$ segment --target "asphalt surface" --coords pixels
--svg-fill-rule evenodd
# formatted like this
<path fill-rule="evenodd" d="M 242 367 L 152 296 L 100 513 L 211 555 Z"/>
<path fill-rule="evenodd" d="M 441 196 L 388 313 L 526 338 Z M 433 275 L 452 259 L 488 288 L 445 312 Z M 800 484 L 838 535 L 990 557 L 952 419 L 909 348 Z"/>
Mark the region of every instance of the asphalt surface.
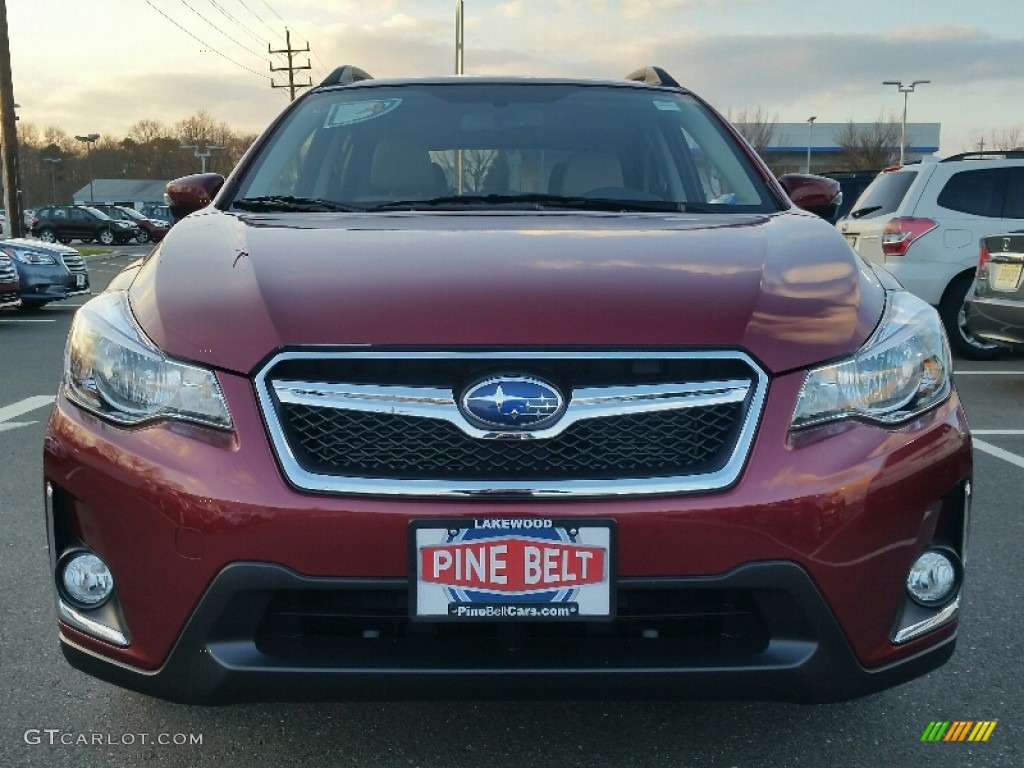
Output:
<path fill-rule="evenodd" d="M 175 705 L 117 689 L 69 668 L 59 652 L 45 544 L 40 455 L 49 404 L 31 399 L 52 396 L 59 380 L 65 336 L 78 299 L 32 312 L 0 311 L 0 682 L 0 766 L 345 766 L 374 767 L 685 766 L 804 766 L 823 768 L 898 766 L 1024 766 L 1024 672 L 1021 609 L 1024 586 L 1024 503 L 1024 357 L 989 363 L 957 362 L 957 383 L 976 437 L 975 503 L 959 644 L 951 663 L 924 678 L 858 701 L 822 706 L 737 703 L 615 702 L 504 702 L 250 705 L 216 708 Z M 935 720 L 999 721 L 988 742 L 922 743 L 922 732 Z M 113 259 L 90 259 L 94 291 L 146 248 L 136 247 Z"/>

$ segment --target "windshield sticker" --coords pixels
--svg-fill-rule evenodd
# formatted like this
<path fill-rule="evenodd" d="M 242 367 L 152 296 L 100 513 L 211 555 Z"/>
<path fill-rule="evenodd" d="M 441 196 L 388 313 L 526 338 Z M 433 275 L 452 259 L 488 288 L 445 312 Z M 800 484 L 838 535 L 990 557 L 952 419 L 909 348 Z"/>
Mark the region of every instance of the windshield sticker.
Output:
<path fill-rule="evenodd" d="M 332 107 L 326 119 L 324 127 L 328 128 L 353 124 L 380 117 L 390 112 L 399 106 L 401 99 L 372 100 L 337 104 Z"/>
<path fill-rule="evenodd" d="M 680 105 L 674 101 L 653 100 L 653 104 L 658 110 L 667 111 L 681 111 Z"/>

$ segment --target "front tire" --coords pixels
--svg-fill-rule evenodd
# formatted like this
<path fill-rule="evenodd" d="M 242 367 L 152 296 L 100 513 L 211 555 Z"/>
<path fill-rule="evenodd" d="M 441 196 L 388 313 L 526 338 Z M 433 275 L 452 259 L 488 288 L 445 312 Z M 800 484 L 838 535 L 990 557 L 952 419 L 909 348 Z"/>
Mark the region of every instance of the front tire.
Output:
<path fill-rule="evenodd" d="M 113 233 L 109 230 L 102 230 L 98 235 L 98 239 L 100 243 L 106 246 L 112 245 L 115 241 L 115 237 Z"/>
<path fill-rule="evenodd" d="M 965 275 L 956 279 L 947 290 L 939 307 L 939 312 L 945 326 L 952 350 L 963 358 L 971 360 L 993 360 L 1002 356 L 1005 351 L 1004 347 L 980 339 L 970 334 L 967 328 L 965 303 L 973 285 L 973 275 Z"/>

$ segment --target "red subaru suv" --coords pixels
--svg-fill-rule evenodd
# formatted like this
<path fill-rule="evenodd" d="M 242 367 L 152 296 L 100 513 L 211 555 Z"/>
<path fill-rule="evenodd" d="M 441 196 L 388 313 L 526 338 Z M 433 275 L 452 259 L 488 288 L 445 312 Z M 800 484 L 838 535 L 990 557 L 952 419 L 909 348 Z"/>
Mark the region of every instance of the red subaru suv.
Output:
<path fill-rule="evenodd" d="M 724 118 L 657 67 L 617 81 L 488 77 L 377 80 L 346 66 L 286 108 L 227 179 L 208 173 L 170 183 L 168 193 L 182 219 L 153 251 L 78 312 L 68 339 L 64 373 L 44 447 L 46 518 L 61 647 L 72 666 L 129 689 L 185 702 L 380 697 L 680 696 L 826 701 L 860 696 L 927 673 L 947 661 L 955 645 L 971 495 L 970 434 L 951 377 L 948 343 L 935 311 L 854 253 L 828 221 L 836 182 L 802 175 L 776 179 Z"/>

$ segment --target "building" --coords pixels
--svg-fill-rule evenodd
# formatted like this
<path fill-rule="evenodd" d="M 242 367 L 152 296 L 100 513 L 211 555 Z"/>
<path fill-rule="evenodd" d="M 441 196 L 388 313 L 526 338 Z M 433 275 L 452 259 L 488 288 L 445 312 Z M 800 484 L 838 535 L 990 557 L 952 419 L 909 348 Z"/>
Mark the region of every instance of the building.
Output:
<path fill-rule="evenodd" d="M 163 205 L 164 201 L 164 192 L 167 180 L 107 179 L 96 179 L 73 194 L 73 203 L 79 205 L 87 205 L 91 203 L 114 204 L 137 208 L 147 204 Z"/>
<path fill-rule="evenodd" d="M 849 135 L 849 122 L 833 123 L 815 122 L 809 127 L 807 122 L 797 123 L 779 123 L 775 125 L 768 143 L 761 151 L 761 155 L 777 174 L 808 171 L 808 143 L 810 143 L 810 173 L 853 168 L 849 157 L 841 143 L 844 135 Z M 940 143 L 940 123 L 908 123 L 906 127 L 907 145 L 904 155 L 904 163 L 916 162 L 938 151 Z M 888 156 L 888 160 L 875 164 L 880 167 L 898 162 L 900 151 L 900 126 L 897 122 L 895 126 L 895 142 L 893 146 L 879 147 L 880 153 Z M 876 123 L 853 123 L 857 135 L 867 136 L 878 129 Z"/>

